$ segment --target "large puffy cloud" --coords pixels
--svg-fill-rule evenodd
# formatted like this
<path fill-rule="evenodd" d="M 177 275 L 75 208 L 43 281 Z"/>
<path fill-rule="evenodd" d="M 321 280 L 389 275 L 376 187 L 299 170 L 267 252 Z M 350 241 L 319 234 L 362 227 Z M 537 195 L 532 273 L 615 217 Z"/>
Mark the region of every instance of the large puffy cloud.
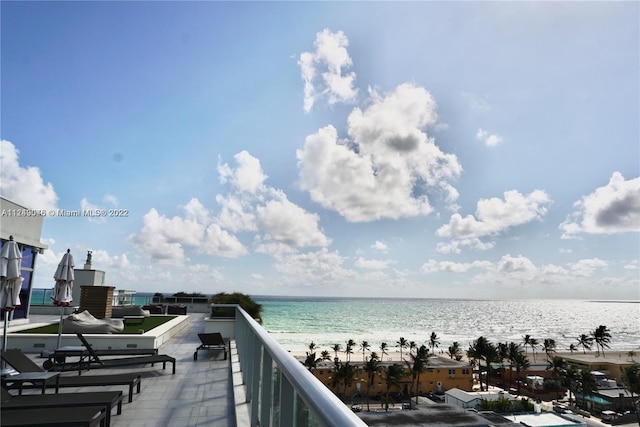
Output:
<path fill-rule="evenodd" d="M 428 196 L 437 195 L 452 204 L 459 196 L 452 183 L 461 175 L 462 169 L 455 155 L 443 153 L 423 130 L 437 123 L 436 104 L 429 92 L 423 88 L 404 83 L 384 97 L 372 91 L 372 102 L 366 110 L 355 108 L 348 118 L 348 139 L 339 139 L 337 129 L 330 125 L 307 137 L 303 149 L 297 151 L 301 188 L 308 191 L 313 199 L 324 207 L 338 212 L 349 222 L 365 222 L 388 218 L 395 219 L 429 214 L 433 209 Z"/>
<path fill-rule="evenodd" d="M 559 226 L 563 233 L 563 238 L 571 238 L 581 233 L 594 234 L 608 234 L 640 231 L 640 178 L 626 180 L 619 172 L 614 172 L 606 186 L 600 187 L 574 204 L 576 210 Z"/>
<path fill-rule="evenodd" d="M 280 193 L 280 199 L 269 200 L 265 205 L 257 207 L 257 218 L 261 229 L 265 234 L 265 240 L 281 242 L 293 246 L 299 247 L 314 246 L 321 247 L 329 245 L 330 241 L 318 227 L 318 215 L 307 212 L 297 205 L 289 201 L 284 194 Z"/>
<path fill-rule="evenodd" d="M 176 216 L 169 218 L 159 214 L 156 209 L 151 209 L 143 218 L 143 227 L 140 233 L 130 236 L 130 241 L 154 259 L 166 262 L 180 264 L 185 260 L 184 246 L 195 248 L 197 252 L 212 255 L 231 258 L 246 254 L 246 249 L 236 237 L 223 230 L 219 225 L 211 221 L 208 211 L 202 205 L 198 199 L 193 199 L 183 208 L 184 216 Z"/>
<path fill-rule="evenodd" d="M 319 215 L 308 212 L 288 199 L 284 192 L 264 184 L 266 178 L 259 161 L 244 150 L 235 156 L 236 167 L 225 164 L 218 164 L 222 182 L 230 182 L 231 190 L 226 196 L 218 195 L 217 200 L 221 208 L 218 218 L 218 223 L 225 228 L 235 231 L 248 231 L 256 233 L 256 251 L 274 256 L 291 252 L 294 248 L 313 247 L 324 247 L 331 243 L 319 226 Z"/>
<path fill-rule="evenodd" d="M 352 65 L 352 60 L 347 50 L 348 39 L 341 30 L 335 33 L 327 29 L 316 34 L 315 51 L 302 53 L 298 62 L 304 83 L 304 111 L 309 113 L 318 99 L 326 99 L 330 105 L 340 102 L 351 103 L 356 100 L 358 91 L 354 86 L 356 76 L 354 72 L 346 72 Z"/>
<path fill-rule="evenodd" d="M 465 246 L 477 249 L 487 249 L 492 247 L 492 243 L 483 242 L 481 238 L 498 235 L 513 227 L 543 218 L 547 212 L 547 206 L 552 202 L 545 191 L 537 190 L 525 195 L 515 190 L 504 192 L 504 199 L 494 198 L 481 200 L 477 203 L 476 216 L 470 215 L 463 217 L 457 213 L 452 215 L 449 222 L 438 229 L 435 233 L 440 237 L 451 239 L 452 243 L 439 247 L 440 252 L 460 252 L 460 248 Z"/>
<path fill-rule="evenodd" d="M 227 164 L 219 163 L 218 168 L 221 183 L 230 182 L 233 188 L 238 191 L 254 194 L 264 189 L 264 182 L 267 178 L 262 169 L 259 160 L 245 150 L 233 156 L 237 164 L 236 168 L 232 168 Z"/>
<path fill-rule="evenodd" d="M 31 209 L 57 209 L 57 203 L 58 197 L 51 183 L 45 184 L 38 168 L 34 167 L 21 167 L 19 161 L 19 152 L 11 142 L 6 140 L 0 140 L 0 195 L 13 202 Z"/>
<path fill-rule="evenodd" d="M 199 253 L 230 258 L 240 257 L 249 252 L 238 237 L 231 234 L 227 230 L 237 233 L 252 232 L 256 252 L 277 257 L 294 252 L 299 248 L 328 246 L 331 242 L 320 229 L 318 215 L 308 212 L 288 199 L 284 192 L 264 184 L 266 177 L 258 160 L 245 150 L 234 156 L 234 166 L 219 161 L 218 168 L 221 183 L 229 185 L 229 192 L 224 195 L 218 194 L 215 198 L 221 209 L 216 217 L 197 199 L 193 199 L 182 209 L 183 215 L 168 218 L 152 208 L 143 218 L 144 226 L 139 234 L 130 236 L 130 241 L 156 260 L 181 264 L 186 259 L 185 247 L 193 248 Z"/>

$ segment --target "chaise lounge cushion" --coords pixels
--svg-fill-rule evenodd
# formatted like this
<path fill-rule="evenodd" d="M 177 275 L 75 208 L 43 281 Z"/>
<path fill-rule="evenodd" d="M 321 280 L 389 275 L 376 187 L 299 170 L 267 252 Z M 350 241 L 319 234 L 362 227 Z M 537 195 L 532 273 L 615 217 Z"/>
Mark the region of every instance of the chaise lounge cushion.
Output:
<path fill-rule="evenodd" d="M 63 320 L 61 333 L 107 333 L 122 332 L 124 328 L 124 322 L 120 319 L 97 319 L 88 311 L 86 310 L 80 313 L 73 313 Z"/>
<path fill-rule="evenodd" d="M 112 313 L 111 318 L 122 318 L 125 316 L 140 316 L 149 317 L 150 315 L 150 310 L 145 310 L 141 307 L 136 305 L 127 305 L 125 306 L 112 306 Z"/>

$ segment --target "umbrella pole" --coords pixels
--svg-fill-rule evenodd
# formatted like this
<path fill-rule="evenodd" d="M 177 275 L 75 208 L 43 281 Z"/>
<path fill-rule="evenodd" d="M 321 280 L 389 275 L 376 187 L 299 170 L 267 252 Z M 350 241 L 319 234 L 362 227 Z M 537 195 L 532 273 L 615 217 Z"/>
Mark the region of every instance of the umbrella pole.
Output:
<path fill-rule="evenodd" d="M 58 329 L 58 333 L 57 344 L 56 349 L 61 348 L 61 338 L 62 340 L 61 333 L 63 320 L 64 312 L 64 306 L 61 306 L 60 309 L 60 316 Z"/>
<path fill-rule="evenodd" d="M 4 319 L 3 339 L 2 346 L 2 352 L 6 351 L 7 347 L 8 337 L 7 338 L 9 310 L 1 310 L 3 311 Z"/>
<path fill-rule="evenodd" d="M 4 327 L 2 345 L 2 351 L 4 352 L 7 348 L 8 336 L 7 338 L 8 330 L 8 326 L 9 310 L 2 310 L 4 317 Z M 4 376 L 15 371 L 11 368 L 7 368 L 6 364 L 3 359 L 0 364 L 1 375 Z"/>

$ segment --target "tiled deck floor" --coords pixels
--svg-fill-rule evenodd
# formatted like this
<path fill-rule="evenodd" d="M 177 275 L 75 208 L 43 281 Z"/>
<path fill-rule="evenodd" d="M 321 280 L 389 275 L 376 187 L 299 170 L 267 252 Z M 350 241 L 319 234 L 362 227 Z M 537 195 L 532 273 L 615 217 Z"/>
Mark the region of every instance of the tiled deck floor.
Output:
<path fill-rule="evenodd" d="M 159 348 L 159 353 L 171 355 L 176 358 L 176 374 L 172 376 L 170 363 L 164 371 L 161 365 L 112 369 L 102 369 L 85 372 L 81 375 L 99 375 L 111 373 L 138 372 L 142 374 L 141 394 L 134 394 L 133 403 L 128 403 L 125 397 L 121 416 L 116 414 L 115 408 L 112 414 L 111 427 L 184 427 L 188 426 L 229 427 L 236 427 L 231 368 L 231 354 L 225 361 L 221 352 L 215 351 L 200 351 L 197 362 L 193 360 L 193 353 L 200 343 L 197 333 L 204 332 L 204 322 L 205 314 L 190 314 L 189 325 Z M 129 387 L 106 387 L 66 388 L 60 389 L 61 393 L 92 391 L 123 390 L 126 395 Z M 35 358 L 36 363 L 41 364 L 45 359 Z M 78 375 L 71 372 L 65 372 L 61 375 Z"/>

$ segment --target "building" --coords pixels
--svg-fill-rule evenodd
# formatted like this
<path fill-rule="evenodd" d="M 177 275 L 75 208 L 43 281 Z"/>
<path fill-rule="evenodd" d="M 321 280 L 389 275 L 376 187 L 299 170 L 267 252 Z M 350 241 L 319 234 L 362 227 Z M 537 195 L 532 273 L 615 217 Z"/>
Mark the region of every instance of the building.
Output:
<path fill-rule="evenodd" d="M 37 256 L 45 251 L 48 247 L 40 242 L 43 220 L 46 215 L 46 211 L 30 209 L 0 197 L 0 240 L 3 246 L 12 236 L 22 252 L 21 276 L 23 280 L 20 295 L 21 305 L 12 311 L 10 320 L 15 321 L 21 319 L 27 319 L 31 301 L 31 294 L 36 264 Z"/>
<path fill-rule="evenodd" d="M 417 388 L 418 394 L 441 393 L 448 389 L 455 388 L 466 390 L 472 390 L 472 367 L 467 363 L 432 355 L 429 359 L 427 370 L 419 375 Z M 373 381 L 370 385 L 367 373 L 358 370 L 353 381 L 345 385 L 341 383 L 339 392 L 347 397 L 367 393 L 371 396 L 377 396 L 386 394 L 386 382 L 384 376 L 379 374 L 374 374 Z M 338 392 L 334 379 L 335 365 L 331 362 L 324 362 L 311 372 L 326 386 L 334 392 Z M 390 388 L 390 393 L 407 395 L 412 391 L 411 378 L 408 368 L 405 368 L 406 377 L 397 384 Z M 354 366 L 361 367 L 362 363 L 352 362 Z M 383 367 L 391 364 L 389 362 L 382 362 Z"/>
<path fill-rule="evenodd" d="M 458 387 L 445 391 L 445 403 L 466 409 L 471 408 L 476 409 L 481 403 L 484 400 L 492 401 L 500 399 L 516 400 L 515 397 L 510 394 L 503 391 L 488 391 L 484 392 L 476 391 L 471 392 L 458 389 Z"/>

